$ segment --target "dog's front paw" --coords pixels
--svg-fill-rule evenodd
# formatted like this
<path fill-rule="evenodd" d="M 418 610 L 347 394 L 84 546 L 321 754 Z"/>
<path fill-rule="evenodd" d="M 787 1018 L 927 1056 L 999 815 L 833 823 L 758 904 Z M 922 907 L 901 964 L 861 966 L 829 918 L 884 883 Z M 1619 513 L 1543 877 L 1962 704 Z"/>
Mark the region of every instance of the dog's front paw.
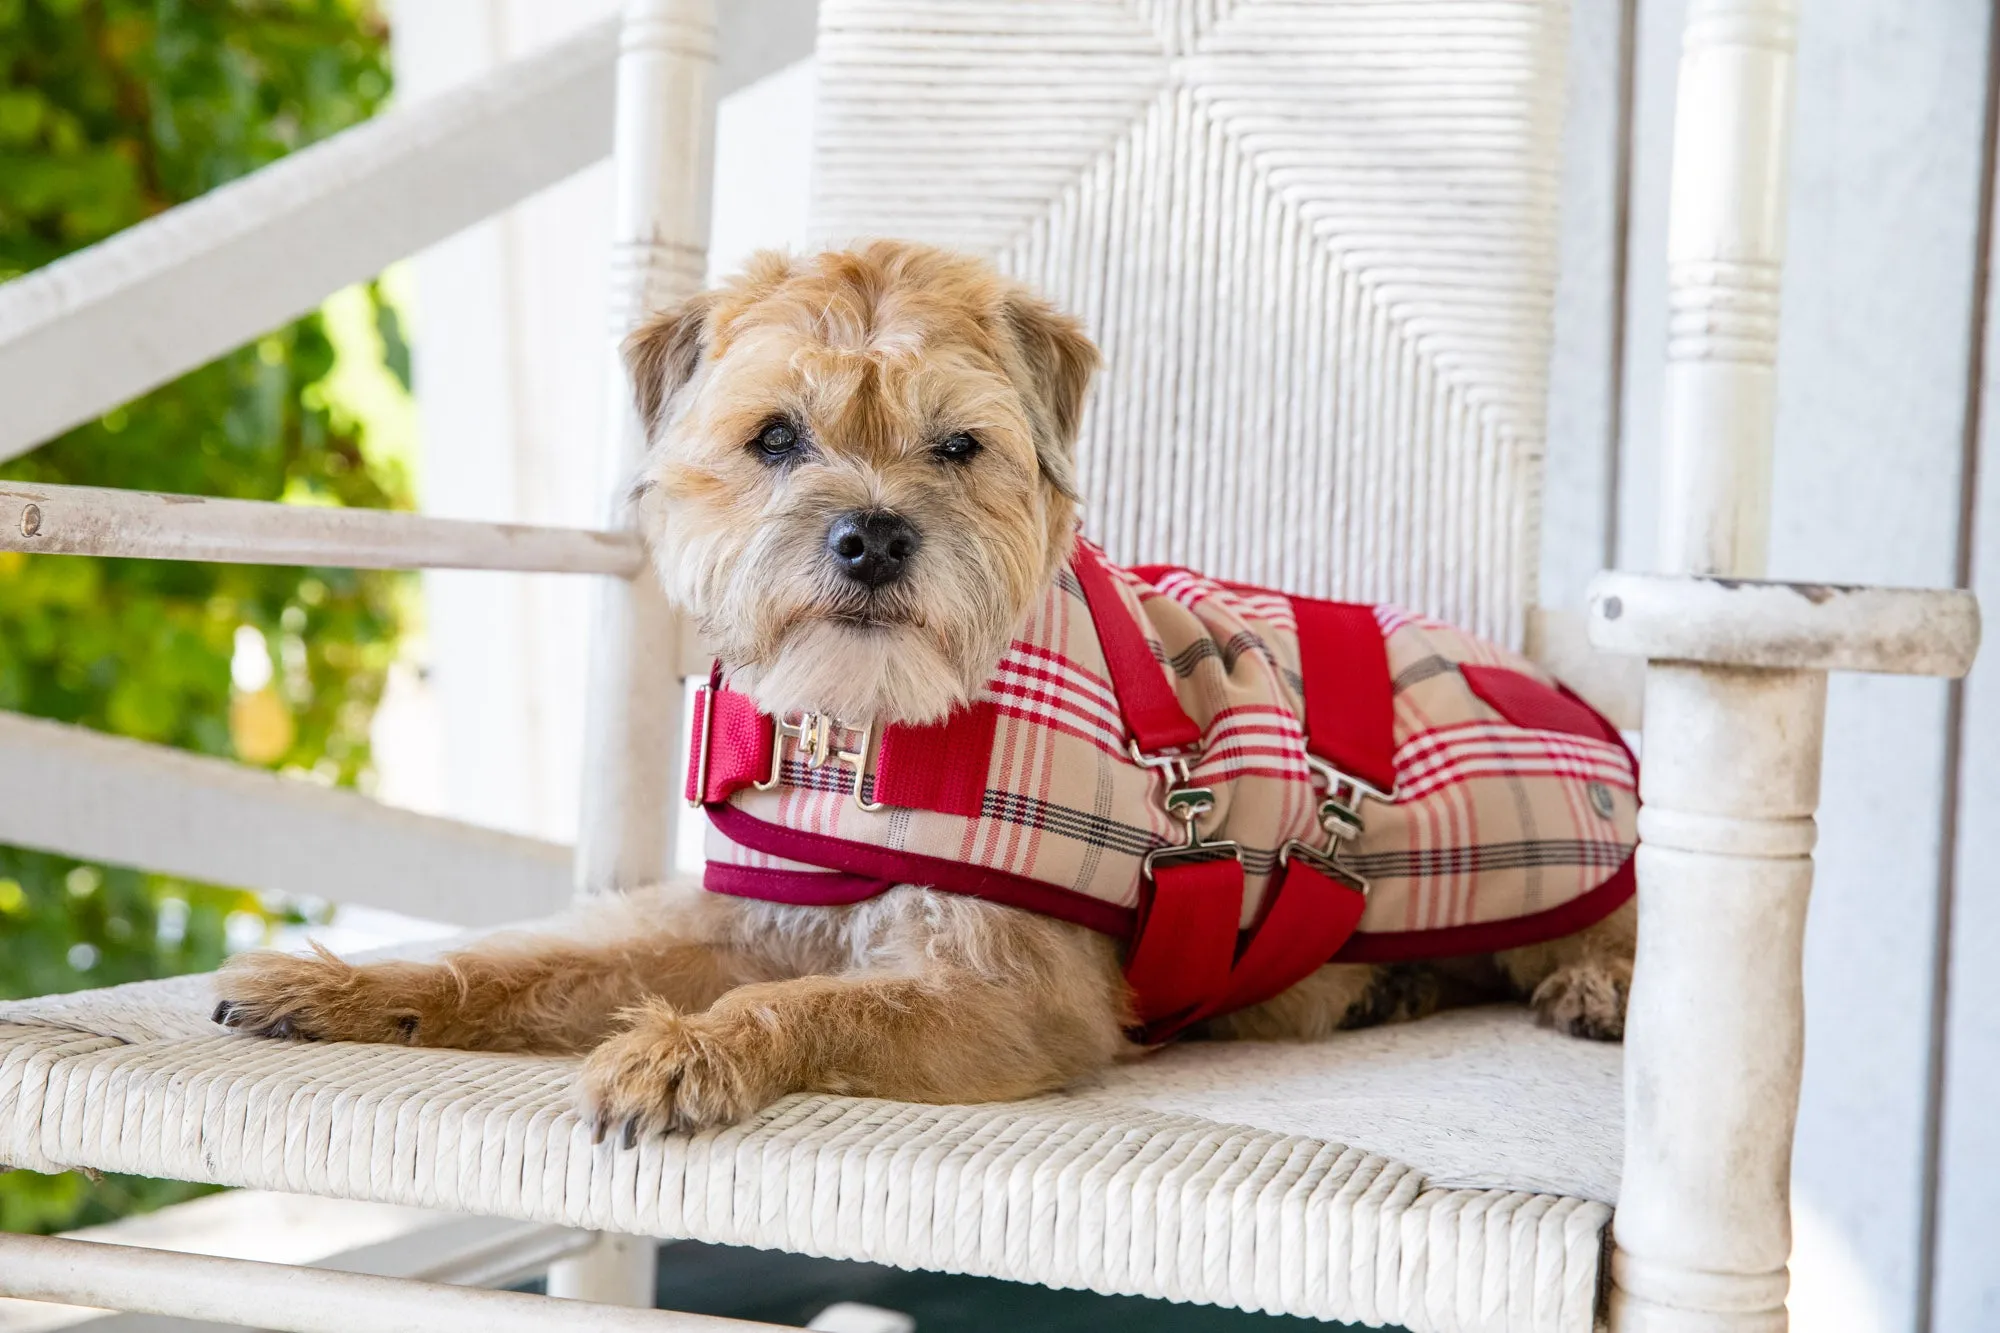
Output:
<path fill-rule="evenodd" d="M 585 1060 L 578 1091 L 584 1117 L 593 1124 L 598 1141 L 615 1131 L 624 1147 L 633 1147 L 642 1134 L 699 1129 L 735 1123 L 764 1106 L 783 1091 L 765 1044 L 755 1027 L 720 1023 L 709 1014 L 684 1015 L 663 1001 L 653 1000 L 629 1013 L 630 1027 L 597 1047 Z"/>
<path fill-rule="evenodd" d="M 217 1024 L 250 1035 L 307 1040 L 415 1044 L 419 1038 L 422 1014 L 409 981 L 383 966 L 356 967 L 317 947 L 310 957 L 266 952 L 243 954 L 226 963 L 215 978 L 219 1000 L 212 1017 Z"/>
<path fill-rule="evenodd" d="M 1585 958 L 1560 967 L 1537 986 L 1530 1001 L 1543 1025 L 1554 1027 L 1574 1036 L 1605 1041 L 1622 1041 L 1631 976 L 1631 961 L 1621 958 Z"/>

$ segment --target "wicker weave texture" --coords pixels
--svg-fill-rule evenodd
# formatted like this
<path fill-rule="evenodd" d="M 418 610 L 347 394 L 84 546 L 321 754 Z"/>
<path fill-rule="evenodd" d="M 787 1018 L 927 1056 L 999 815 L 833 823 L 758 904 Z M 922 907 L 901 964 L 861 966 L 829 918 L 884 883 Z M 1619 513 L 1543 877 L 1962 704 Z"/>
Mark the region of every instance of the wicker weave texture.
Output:
<path fill-rule="evenodd" d="M 18 1021 L 0 1028 L 0 1161 L 46 1171 L 81 1166 L 729 1243 L 1336 1319 L 1402 1324 L 1414 1330 L 1584 1333 L 1592 1327 L 1607 1205 L 1540 1192 L 1438 1188 L 1406 1164 L 1315 1137 L 1248 1128 L 1085 1097 L 986 1107 L 931 1107 L 818 1096 L 791 1098 L 734 1130 L 649 1139 L 633 1152 L 595 1143 L 571 1109 L 569 1062 L 442 1051 L 202 1037 L 131 1039 Z"/>
<path fill-rule="evenodd" d="M 1122 561 L 1164 560 L 1308 593 L 1408 604 L 1518 645 L 1537 567 L 1537 509 L 1553 294 L 1566 6 L 1546 0 L 823 0 L 813 195 L 815 240 L 832 244 L 876 235 L 910 236 L 984 254 L 1084 318 L 1108 357 L 1087 416 L 1080 456 L 1093 533 Z"/>

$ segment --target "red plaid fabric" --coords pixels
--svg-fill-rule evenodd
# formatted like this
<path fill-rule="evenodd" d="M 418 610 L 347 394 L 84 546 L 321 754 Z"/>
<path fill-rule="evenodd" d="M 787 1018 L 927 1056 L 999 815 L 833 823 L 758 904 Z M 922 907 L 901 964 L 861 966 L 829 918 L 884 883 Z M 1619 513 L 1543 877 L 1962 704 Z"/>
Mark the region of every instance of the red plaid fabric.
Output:
<path fill-rule="evenodd" d="M 870 772 L 862 796 L 894 789 L 907 802 L 867 811 L 854 800 L 855 772 L 839 763 L 813 768 L 788 742 L 770 791 L 735 783 L 723 799 L 709 791 L 708 888 L 800 904 L 854 902 L 901 882 L 930 884 L 1052 914 L 1129 937 L 1147 886 L 1141 867 L 1147 851 L 1180 842 L 1180 826 L 1161 808 L 1161 777 L 1135 760 L 1088 602 L 1074 572 L 1066 569 L 1026 621 L 980 699 L 980 729 L 924 729 L 946 745 L 955 733 L 991 737 L 977 816 L 961 771 L 950 799 L 926 800 L 905 773 Z M 1364 805 L 1365 831 L 1342 861 L 1370 884 L 1366 910 L 1339 960 L 1410 958 L 1507 948 L 1568 934 L 1611 912 L 1629 896 L 1637 810 L 1635 763 L 1613 728 L 1526 658 L 1401 608 L 1373 607 L 1392 679 L 1395 799 Z M 1307 751 L 1298 623 L 1289 597 L 1226 585 L 1185 570 L 1137 572 L 1111 567 L 1119 604 L 1142 628 L 1156 664 L 1204 735 L 1191 780 L 1216 794 L 1202 834 L 1238 842 L 1246 878 L 1239 923 L 1246 931 L 1261 921 L 1286 841 L 1322 842 Z M 892 729 L 882 760 L 893 766 L 909 748 Z"/>

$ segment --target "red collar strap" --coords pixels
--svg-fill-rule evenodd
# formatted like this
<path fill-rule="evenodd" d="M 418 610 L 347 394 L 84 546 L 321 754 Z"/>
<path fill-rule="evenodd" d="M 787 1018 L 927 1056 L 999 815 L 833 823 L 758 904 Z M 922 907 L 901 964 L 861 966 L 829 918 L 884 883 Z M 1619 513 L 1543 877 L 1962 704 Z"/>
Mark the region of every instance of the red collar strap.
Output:
<path fill-rule="evenodd" d="M 817 768 L 833 762 L 855 774 L 858 800 L 871 809 L 878 805 L 929 810 L 969 818 L 980 818 L 998 718 L 994 705 L 982 701 L 930 726 L 890 725 L 877 742 L 873 734 L 844 729 L 831 720 L 810 716 L 804 724 L 813 734 L 799 736 L 800 724 L 788 725 L 786 736 L 803 763 L 820 742 Z M 691 806 L 716 804 L 749 787 L 775 785 L 782 761 L 777 722 L 747 697 L 724 686 L 718 664 L 708 685 L 696 691 L 695 728 L 684 792 Z"/>
<path fill-rule="evenodd" d="M 1234 844 L 1217 843 L 1211 856 L 1166 857 L 1148 872 L 1127 952 L 1126 974 L 1147 1041 L 1164 1041 L 1194 1022 L 1272 998 L 1329 961 L 1353 933 L 1365 908 L 1365 883 L 1311 852 L 1283 857 L 1260 920 L 1247 932 L 1238 930 L 1246 881 Z M 776 783 L 784 739 L 805 762 L 837 762 L 855 774 L 857 801 L 981 818 L 998 716 L 991 703 L 977 703 L 930 727 L 888 726 L 879 739 L 814 717 L 780 728 L 749 699 L 723 686 L 719 666 L 698 699 L 685 793 L 691 804 L 724 803 L 739 790 Z M 1316 759 L 1384 793 L 1394 788 L 1392 690 L 1384 641 L 1370 607 L 1295 597 L 1308 749 Z M 1095 547 L 1080 542 L 1073 567 L 1088 604 L 1135 757 L 1161 767 L 1169 790 L 1189 791 L 1185 766 L 1199 756 L 1204 730 L 1185 710 L 1163 663 L 1118 589 L 1118 577 Z"/>

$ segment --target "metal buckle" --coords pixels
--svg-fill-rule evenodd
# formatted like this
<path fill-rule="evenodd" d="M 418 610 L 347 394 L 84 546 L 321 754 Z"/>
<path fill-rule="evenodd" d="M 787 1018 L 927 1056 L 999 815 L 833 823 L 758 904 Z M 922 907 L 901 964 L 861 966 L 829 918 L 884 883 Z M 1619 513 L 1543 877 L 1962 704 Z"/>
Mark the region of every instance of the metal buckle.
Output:
<path fill-rule="evenodd" d="M 710 738 L 715 686 L 711 686 L 698 692 L 698 697 L 701 701 L 701 717 L 695 735 L 697 775 L 693 794 L 687 803 L 690 809 L 704 809 L 708 777 Z"/>
<path fill-rule="evenodd" d="M 1327 844 L 1318 848 L 1295 838 L 1287 841 L 1278 851 L 1279 866 L 1287 868 L 1294 857 L 1305 861 L 1323 874 L 1368 895 L 1369 882 L 1339 861 L 1347 842 L 1360 838 L 1365 829 L 1360 807 L 1369 797 L 1386 803 L 1394 801 L 1394 791 L 1384 792 L 1309 753 L 1304 757 L 1311 775 L 1326 785 L 1316 814 Z"/>
<path fill-rule="evenodd" d="M 1143 874 L 1149 882 L 1159 867 L 1192 864 L 1224 859 L 1241 860 L 1241 845 L 1230 839 L 1204 840 L 1199 829 L 1199 819 L 1214 809 L 1215 796 L 1212 788 L 1192 786 L 1189 755 L 1142 755 L 1135 741 L 1127 744 L 1134 762 L 1160 773 L 1165 785 L 1161 799 L 1163 809 L 1171 817 L 1181 821 L 1184 829 L 1184 843 L 1148 850 L 1142 861 Z"/>
<path fill-rule="evenodd" d="M 817 770 L 830 761 L 845 765 L 854 772 L 853 800 L 859 809 L 872 813 L 884 808 L 883 803 L 864 798 L 864 791 L 877 751 L 874 723 L 857 726 L 846 724 L 826 714 L 801 711 L 797 720 L 775 719 L 773 745 L 769 779 L 752 784 L 757 791 L 769 791 L 779 785 L 785 744 L 788 738 L 796 741 L 799 753 L 810 769 Z M 848 749 L 837 743 L 858 732 L 859 744 Z"/>

